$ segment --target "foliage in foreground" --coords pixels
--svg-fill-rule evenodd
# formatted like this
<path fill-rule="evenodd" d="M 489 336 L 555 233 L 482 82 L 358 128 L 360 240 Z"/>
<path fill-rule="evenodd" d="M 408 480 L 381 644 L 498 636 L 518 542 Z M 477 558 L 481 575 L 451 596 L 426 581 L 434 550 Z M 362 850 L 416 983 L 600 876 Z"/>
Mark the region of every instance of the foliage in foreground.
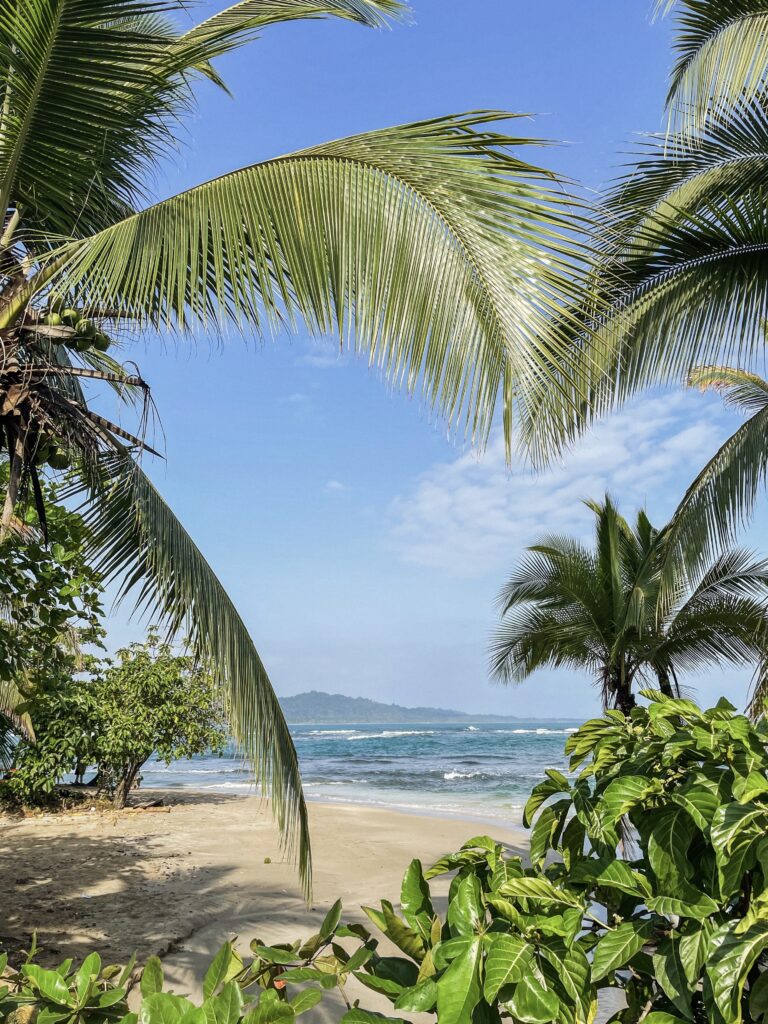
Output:
<path fill-rule="evenodd" d="M 164 991 L 160 962 L 150 959 L 142 978 L 141 1024 L 285 1024 L 320 1000 L 324 991 L 339 988 L 347 1002 L 344 1024 L 376 1024 L 416 1010 L 436 1014 L 441 1024 L 491 1024 L 503 1017 L 526 1024 L 592 1024 L 601 990 L 621 989 L 627 1004 L 611 1018 L 618 1024 L 683 1024 L 686 1020 L 725 1024 L 762 1020 L 768 1009 L 768 727 L 737 714 L 725 700 L 706 712 L 688 701 L 648 691 L 649 708 L 635 708 L 628 719 L 613 710 L 581 727 L 567 742 L 574 776 L 550 770 L 531 795 L 524 815 L 532 825 L 530 866 L 487 837 L 476 837 L 425 871 L 416 859 L 406 871 L 398 910 L 387 900 L 365 912 L 397 950 L 380 952 L 378 940 L 361 924 L 341 925 L 341 903 L 330 909 L 317 934 L 303 942 L 267 946 L 256 940 L 247 963 L 229 942 L 220 950 L 203 981 L 203 1005 Z M 26 1003 L 44 1007 L 38 1024 L 71 1021 L 107 1022 L 126 1011 L 119 988 L 98 980 L 99 960 L 93 959 L 86 980 L 67 964 L 56 973 L 23 965 L 0 1000 L 0 1014 Z M 351 978 L 393 1002 L 393 1018 L 363 1010 L 345 994 Z M 429 882 L 452 873 L 446 915 L 439 915 Z"/>
<path fill-rule="evenodd" d="M 55 688 L 38 692 L 26 704 L 37 732 L 33 744 L 22 739 L 15 749 L 11 775 L 3 787 L 12 800 L 31 805 L 46 800 L 67 773 L 82 774 L 88 765 L 95 765 L 94 789 L 109 795 L 117 808 L 123 807 L 144 763 L 153 755 L 168 764 L 174 759 L 223 749 L 226 738 L 223 708 L 209 672 L 187 653 L 178 653 L 151 630 L 146 643 L 135 643 L 117 652 L 117 660 L 94 665 L 90 679 L 69 678 Z"/>

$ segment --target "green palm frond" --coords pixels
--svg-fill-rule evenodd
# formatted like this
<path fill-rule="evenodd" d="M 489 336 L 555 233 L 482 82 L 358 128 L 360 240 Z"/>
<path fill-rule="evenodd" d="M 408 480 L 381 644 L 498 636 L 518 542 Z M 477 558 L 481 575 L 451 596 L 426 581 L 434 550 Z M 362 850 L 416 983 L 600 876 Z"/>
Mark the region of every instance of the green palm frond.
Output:
<path fill-rule="evenodd" d="M 35 735 L 33 724 L 28 713 L 21 708 L 24 698 L 14 680 L 0 680 L 0 733 L 2 729 L 2 719 L 4 718 L 19 732 L 28 739 L 33 740 Z M 2 766 L 1 755 L 0 756 L 0 766 Z"/>
<path fill-rule="evenodd" d="M 672 123 L 679 125 L 686 135 L 695 139 L 707 126 L 744 98 L 751 100 L 761 95 L 765 89 L 768 64 L 768 3 L 764 0 L 678 0 L 677 4 L 662 0 L 658 9 L 676 9 L 676 37 L 674 45 L 677 57 L 671 76 L 667 103 Z"/>
<path fill-rule="evenodd" d="M 75 493 L 87 492 L 81 511 L 89 528 L 94 566 L 108 580 L 120 582 L 119 601 L 131 595 L 136 609 L 167 628 L 169 634 L 186 634 L 197 655 L 208 663 L 223 693 L 232 734 L 252 765 L 262 791 L 271 798 L 271 806 L 289 855 L 298 854 L 300 874 L 306 888 L 310 885 L 311 863 L 307 816 L 296 753 L 278 701 L 246 627 L 216 575 L 176 517 L 129 453 L 102 458 L 102 477 L 97 487 L 88 479 L 75 489 Z"/>
<path fill-rule="evenodd" d="M 723 444 L 697 475 L 683 497 L 669 525 L 667 542 L 670 550 L 683 551 L 688 560 L 697 564 L 714 557 L 718 551 L 733 540 L 738 530 L 749 519 L 761 486 L 765 484 L 768 467 L 768 383 L 750 372 L 728 367 L 713 366 L 700 368 L 690 376 L 691 385 L 703 388 L 717 387 L 729 404 L 750 413 L 749 417 Z"/>
<path fill-rule="evenodd" d="M 115 306 L 133 320 L 183 330 L 198 325 L 214 329 L 227 320 L 262 330 L 301 319 L 312 333 L 337 332 L 343 342 L 364 353 L 391 380 L 413 391 L 420 379 L 429 405 L 452 423 L 462 418 L 474 438 L 486 438 L 502 382 L 507 438 L 511 438 L 514 389 L 547 377 L 554 358 L 564 356 L 569 341 L 552 317 L 576 295 L 580 250 L 567 235 L 572 228 L 571 201 L 552 174 L 518 160 L 509 149 L 532 140 L 507 137 L 480 126 L 508 115 L 482 112 L 397 127 L 332 142 L 240 170 L 167 200 L 53 254 L 53 263 L 38 276 L 55 290 L 77 293 L 83 304 Z M 0 324 L 16 314 L 10 306 Z"/>
<path fill-rule="evenodd" d="M 176 53 L 194 54 L 195 60 L 210 60 L 241 44 L 261 29 L 272 24 L 295 20 L 336 17 L 375 28 L 383 28 L 393 19 L 403 19 L 408 13 L 408 6 L 398 0 L 242 0 L 208 18 L 180 36 L 174 45 Z"/>

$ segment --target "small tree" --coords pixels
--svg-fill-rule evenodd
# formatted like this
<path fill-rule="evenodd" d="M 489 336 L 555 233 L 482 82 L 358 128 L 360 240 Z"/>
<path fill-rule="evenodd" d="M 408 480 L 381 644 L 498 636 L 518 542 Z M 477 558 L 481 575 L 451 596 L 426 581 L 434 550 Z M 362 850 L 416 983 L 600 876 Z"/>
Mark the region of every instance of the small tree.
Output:
<path fill-rule="evenodd" d="M 218 751 L 223 748 L 226 738 L 223 710 L 208 669 L 187 654 L 177 654 L 170 644 L 162 642 L 156 632 L 151 631 L 145 643 L 135 643 L 119 651 L 117 663 L 111 664 L 93 683 L 98 719 L 96 746 L 100 785 L 112 792 L 115 807 L 123 807 L 143 765 L 153 753 L 167 763 L 179 757 L 189 757 L 212 749 Z"/>
<path fill-rule="evenodd" d="M 144 763 L 154 754 L 165 761 L 223 748 L 226 738 L 224 712 L 208 669 L 185 653 L 179 654 L 152 630 L 145 643 L 136 643 L 118 651 L 116 662 L 93 663 L 93 675 L 87 680 L 71 678 L 66 686 L 41 694 L 29 705 L 38 737 L 35 744 L 19 744 L 9 788 L 18 801 L 35 802 L 50 793 L 60 779 L 83 764 L 97 765 L 96 785 L 111 795 L 116 808 L 123 807 Z"/>

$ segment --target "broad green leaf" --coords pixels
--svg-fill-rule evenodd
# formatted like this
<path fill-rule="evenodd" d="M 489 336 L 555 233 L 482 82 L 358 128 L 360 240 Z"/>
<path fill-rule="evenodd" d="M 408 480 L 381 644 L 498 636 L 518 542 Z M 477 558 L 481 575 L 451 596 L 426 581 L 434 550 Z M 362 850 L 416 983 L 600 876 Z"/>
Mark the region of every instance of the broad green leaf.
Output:
<path fill-rule="evenodd" d="M 639 898 L 645 898 L 651 895 L 651 888 L 646 877 L 634 870 L 624 861 L 606 856 L 601 858 L 585 858 L 573 865 L 568 875 L 569 881 L 573 883 L 593 883 L 599 887 L 614 889 Z"/>
<path fill-rule="evenodd" d="M 485 964 L 484 994 L 487 1002 L 493 1002 L 503 986 L 518 982 L 535 968 L 534 947 L 521 937 L 506 933 L 496 933 L 491 935 L 492 940 Z"/>
<path fill-rule="evenodd" d="M 152 956 L 147 961 L 142 972 L 140 984 L 141 995 L 145 998 L 154 994 L 162 992 L 163 984 L 163 974 L 161 962 L 158 957 Z"/>
<path fill-rule="evenodd" d="M 139 1011 L 139 1024 L 178 1024 L 188 1009 L 193 1009 L 192 1004 L 183 1005 L 187 1001 L 182 1001 L 170 993 L 156 991 L 143 996 Z"/>
<path fill-rule="evenodd" d="M 713 922 L 706 919 L 690 927 L 679 939 L 679 950 L 680 958 L 686 978 L 692 989 L 697 983 L 706 958 L 710 940 L 715 927 Z"/>
<path fill-rule="evenodd" d="M 752 771 L 745 777 L 738 776 L 734 779 L 733 788 L 733 794 L 739 803 L 748 803 L 757 797 L 768 793 L 768 780 L 763 773 L 756 771 Z"/>
<path fill-rule="evenodd" d="M 295 1015 L 297 1016 L 315 1006 L 322 998 L 322 993 L 319 989 L 307 988 L 300 992 L 290 1000 L 290 1005 L 293 1010 Z"/>
<path fill-rule="evenodd" d="M 84 1006 L 88 998 L 92 983 L 99 975 L 101 971 L 101 958 L 97 953 L 93 952 L 87 956 L 76 973 L 75 978 L 75 982 L 78 1006 Z"/>
<path fill-rule="evenodd" d="M 558 982 L 575 1004 L 585 1010 L 591 1002 L 591 969 L 589 961 L 583 949 L 577 943 L 567 944 L 559 939 L 547 938 L 541 942 L 540 950 L 542 955 L 554 968 Z"/>
<path fill-rule="evenodd" d="M 324 940 L 331 936 L 334 932 L 340 921 L 342 910 L 342 902 L 340 899 L 335 902 L 326 915 L 321 924 L 319 931 L 320 936 Z"/>
<path fill-rule="evenodd" d="M 410 1012 L 432 1012 L 437 1004 L 438 990 L 436 983 L 429 977 L 410 988 L 403 990 L 394 1003 L 395 1009 Z"/>
<path fill-rule="evenodd" d="M 720 906 L 713 898 L 689 885 L 682 884 L 677 887 L 677 896 L 659 896 L 650 898 L 646 900 L 648 908 L 661 915 L 674 915 L 701 921 L 718 911 Z"/>
<path fill-rule="evenodd" d="M 571 806 L 571 799 L 563 799 L 544 807 L 538 816 L 531 832 L 529 844 L 529 855 L 531 862 L 534 866 L 542 863 L 547 853 L 555 844 Z"/>
<path fill-rule="evenodd" d="M 412 928 L 417 928 L 425 939 L 429 936 L 432 921 L 435 913 L 432 905 L 429 887 L 424 877 L 421 860 L 413 859 L 410 864 L 403 878 L 400 903 L 403 916 Z"/>
<path fill-rule="evenodd" d="M 600 801 L 598 810 L 601 822 L 605 825 L 612 826 L 625 814 L 647 797 L 654 787 L 654 781 L 648 778 L 627 775 L 612 781 L 600 795 Z"/>
<path fill-rule="evenodd" d="M 124 990 L 119 988 L 113 988 L 99 994 L 97 1002 L 100 1008 L 106 1008 L 115 1005 L 124 1000 L 126 994 Z"/>
<path fill-rule="evenodd" d="M 437 982 L 437 1013 L 440 1024 L 471 1024 L 473 1011 L 481 999 L 480 974 L 481 942 L 479 938 L 473 938 L 464 953 L 453 960 Z"/>
<path fill-rule="evenodd" d="M 244 997 L 239 985 L 232 981 L 228 981 L 223 986 L 220 992 L 205 1000 L 203 1006 L 207 1024 L 237 1024 L 242 1012 Z"/>
<path fill-rule="evenodd" d="M 534 787 L 524 809 L 523 820 L 524 827 L 530 827 L 536 812 L 542 804 L 552 796 L 558 793 L 569 792 L 570 784 L 565 776 L 553 769 L 546 770 L 547 778 Z"/>
<path fill-rule="evenodd" d="M 624 968 L 634 955 L 640 951 L 653 933 L 653 925 L 650 920 L 625 922 L 603 935 L 595 947 L 592 966 L 592 979 L 597 981 L 618 969 Z"/>
<path fill-rule="evenodd" d="M 57 971 L 46 970 L 34 964 L 26 964 L 21 968 L 22 972 L 42 994 L 47 999 L 61 1006 L 69 1006 L 74 1007 L 74 1000 L 64 979 Z"/>
<path fill-rule="evenodd" d="M 231 942 L 225 942 L 219 950 L 210 965 L 203 979 L 203 995 L 206 1000 L 215 993 L 217 989 L 227 981 L 229 969 L 232 958 L 232 946 Z"/>
<path fill-rule="evenodd" d="M 295 1019 L 294 1010 L 290 1004 L 280 999 L 276 991 L 270 989 L 261 992 L 257 1006 L 243 1018 L 243 1024 L 288 1024 Z"/>
<path fill-rule="evenodd" d="M 660 885 L 665 889 L 672 890 L 686 882 L 693 870 L 687 855 L 689 847 L 694 835 L 695 827 L 690 815 L 681 807 L 669 806 L 653 813 L 653 826 L 647 843 L 648 859 L 652 869 Z"/>
<path fill-rule="evenodd" d="M 512 997 L 504 1004 L 514 1019 L 525 1024 L 546 1024 L 556 1019 L 560 1008 L 560 1001 L 555 992 L 547 988 L 538 978 L 531 976 L 525 976 L 515 987 Z"/>
<path fill-rule="evenodd" d="M 283 965 L 295 964 L 298 955 L 292 951 L 270 946 L 254 945 L 253 952 L 262 959 L 268 962 Z"/>
<path fill-rule="evenodd" d="M 711 981 L 714 999 L 720 1012 L 729 1024 L 737 1024 L 741 1019 L 741 996 L 748 974 L 759 956 L 768 946 L 768 920 L 757 920 L 745 929 L 739 920 L 726 923 L 713 937 L 711 951 L 705 968 Z"/>
<path fill-rule="evenodd" d="M 730 803 L 720 807 L 712 822 L 711 839 L 715 852 L 721 894 L 725 899 L 740 889 L 743 876 L 755 862 L 758 844 L 768 830 L 768 809 L 749 804 Z"/>
<path fill-rule="evenodd" d="M 484 915 L 480 882 L 475 874 L 468 874 L 461 878 L 456 889 L 455 896 L 450 900 L 447 913 L 447 919 L 452 935 L 459 937 L 475 934 Z"/>
<path fill-rule="evenodd" d="M 691 1005 L 691 989 L 688 982 L 682 961 L 678 940 L 666 938 L 659 943 L 656 951 L 653 955 L 653 962 L 656 979 L 669 1000 L 684 1017 L 692 1019 L 693 1015 Z"/>
<path fill-rule="evenodd" d="M 578 896 L 557 887 L 545 877 L 526 876 L 521 878 L 511 879 L 504 883 L 499 890 L 502 895 L 520 898 L 528 898 L 549 903 L 571 906 L 581 906 L 581 902 Z"/>
<path fill-rule="evenodd" d="M 401 950 L 414 959 L 421 962 L 426 952 L 426 948 L 420 934 L 405 924 L 388 906 L 384 906 L 383 915 L 385 923 L 384 932 Z"/>
<path fill-rule="evenodd" d="M 670 799 L 686 811 L 700 830 L 706 834 L 711 824 L 720 803 L 717 793 L 711 789 L 700 786 L 692 786 L 683 790 L 674 791 L 670 795 Z"/>

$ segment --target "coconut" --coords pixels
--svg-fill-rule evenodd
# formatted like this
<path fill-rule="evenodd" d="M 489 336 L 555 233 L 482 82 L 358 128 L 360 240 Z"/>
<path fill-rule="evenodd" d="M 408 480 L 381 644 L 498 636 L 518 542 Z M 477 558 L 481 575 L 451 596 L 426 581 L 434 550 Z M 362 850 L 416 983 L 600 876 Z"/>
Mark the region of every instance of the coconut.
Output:
<path fill-rule="evenodd" d="M 62 470 L 70 467 L 71 461 L 67 452 L 59 448 L 55 448 L 48 457 L 47 462 L 50 467 L 55 469 Z"/>
<path fill-rule="evenodd" d="M 81 319 L 81 315 L 79 311 L 73 308 L 66 308 L 61 311 L 61 319 L 66 325 L 74 327 Z"/>
<path fill-rule="evenodd" d="M 98 332 L 93 322 L 85 318 L 81 318 L 74 326 L 78 334 L 84 337 L 91 338 Z"/>
<path fill-rule="evenodd" d="M 107 335 L 102 332 L 97 332 L 93 339 L 93 345 L 95 349 L 101 352 L 106 352 L 109 348 L 111 344 L 111 340 Z"/>
<path fill-rule="evenodd" d="M 42 321 L 44 325 L 52 327 L 57 327 L 62 325 L 62 317 L 56 312 L 49 312 L 43 316 Z"/>
<path fill-rule="evenodd" d="M 83 352 L 89 350 L 92 346 L 92 342 L 90 338 L 81 336 L 77 338 L 75 343 L 75 347 L 78 351 Z"/>

